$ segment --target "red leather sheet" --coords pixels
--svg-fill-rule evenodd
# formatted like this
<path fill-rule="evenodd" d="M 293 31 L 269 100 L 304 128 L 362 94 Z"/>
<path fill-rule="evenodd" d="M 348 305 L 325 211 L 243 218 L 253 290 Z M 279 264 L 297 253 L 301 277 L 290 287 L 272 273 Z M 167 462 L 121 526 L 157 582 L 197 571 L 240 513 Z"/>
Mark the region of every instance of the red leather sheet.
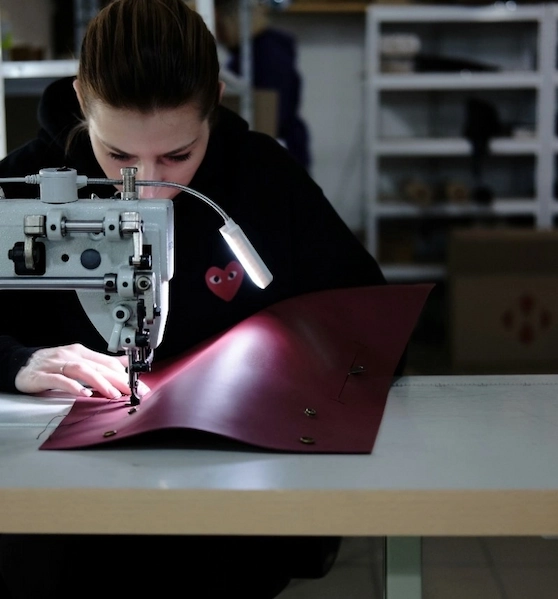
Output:
<path fill-rule="evenodd" d="M 255 314 L 230 329 L 194 348 L 170 363 L 155 363 L 153 370 L 141 379 L 151 386 L 151 392 L 145 396 L 136 412 L 129 414 L 126 398 L 114 401 L 101 398 L 78 398 L 67 416 L 40 449 L 68 449 L 95 446 L 133 438 L 138 441 L 143 433 L 161 431 L 175 435 L 177 430 L 200 431 L 265 449 L 305 453 L 370 453 L 377 435 L 393 375 L 432 286 L 420 284 L 326 290 L 285 300 Z"/>

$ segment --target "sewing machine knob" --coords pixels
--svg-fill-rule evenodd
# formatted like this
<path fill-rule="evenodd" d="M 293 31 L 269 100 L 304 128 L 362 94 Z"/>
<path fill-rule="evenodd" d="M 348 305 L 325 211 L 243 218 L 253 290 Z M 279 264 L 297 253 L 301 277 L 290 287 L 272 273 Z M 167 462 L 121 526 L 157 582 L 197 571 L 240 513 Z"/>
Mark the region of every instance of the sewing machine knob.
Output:
<path fill-rule="evenodd" d="M 98 267 L 101 263 L 101 255 L 97 250 L 93 249 L 88 249 L 83 251 L 80 257 L 80 261 L 83 267 L 89 270 L 92 270 Z"/>
<path fill-rule="evenodd" d="M 23 242 L 15 242 L 13 248 L 8 251 L 8 258 L 14 262 L 14 270 L 17 275 L 44 275 L 46 271 L 46 250 L 44 244 L 33 240 L 32 238 L 27 238 L 27 245 Z"/>

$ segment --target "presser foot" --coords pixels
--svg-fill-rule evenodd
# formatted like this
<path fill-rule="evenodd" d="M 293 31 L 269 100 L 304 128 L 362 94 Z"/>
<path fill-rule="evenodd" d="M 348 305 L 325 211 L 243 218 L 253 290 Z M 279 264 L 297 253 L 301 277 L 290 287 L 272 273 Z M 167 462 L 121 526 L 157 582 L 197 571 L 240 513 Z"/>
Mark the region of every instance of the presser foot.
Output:
<path fill-rule="evenodd" d="M 139 406 L 141 401 L 139 397 L 133 392 L 132 393 L 129 399 L 130 400 L 125 403 L 125 406 L 129 406 L 133 408 L 135 413 L 137 406 Z M 134 413 L 131 411 L 130 409 L 130 413 Z"/>

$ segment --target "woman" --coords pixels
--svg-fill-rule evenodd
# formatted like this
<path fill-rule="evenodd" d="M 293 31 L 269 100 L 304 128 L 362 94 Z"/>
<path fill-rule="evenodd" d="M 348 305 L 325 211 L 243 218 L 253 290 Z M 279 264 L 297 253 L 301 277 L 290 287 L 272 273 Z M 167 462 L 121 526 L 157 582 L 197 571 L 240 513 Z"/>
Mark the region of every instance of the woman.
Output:
<path fill-rule="evenodd" d="M 306 171 L 273 139 L 249 130 L 242 118 L 220 106 L 222 91 L 215 41 L 198 14 L 188 9 L 182 0 L 114 0 L 91 21 L 83 41 L 77 78 L 57 81 L 44 92 L 39 111 L 41 128 L 36 138 L 0 161 L 0 177 L 30 175 L 45 167 L 68 166 L 89 177 L 120 178 L 121 166 L 137 166 L 137 179 L 172 181 L 193 187 L 219 204 L 243 229 L 275 277 L 265 290 L 256 289 L 246 276 L 234 294 L 220 295 L 206 278 L 209 268 L 225 269 L 233 258 L 218 230 L 222 220 L 202 203 L 173 188 L 140 188 L 144 198 L 173 198 L 175 215 L 175 275 L 171 283 L 169 317 L 163 342 L 155 352 L 155 360 L 171 357 L 272 304 L 295 295 L 327 288 L 385 284 L 378 266 L 338 216 Z M 176 593 L 178 589 L 198 597 L 238 596 L 259 599 L 276 596 L 288 583 L 292 573 L 291 554 L 297 551 L 298 540 L 285 538 L 36 536 L 0 536 L 0 571 L 13 597 L 73 597 L 82 584 L 92 593 Z M 106 344 L 91 324 L 73 292 L 27 292 L 1 291 L 0 390 L 34 393 L 54 388 L 76 394 L 89 394 L 82 382 L 109 398 L 129 393 L 127 373 L 118 357 L 106 355 Z M 37 197 L 37 189 L 30 185 L 9 185 L 4 188 L 8 198 Z M 84 198 L 93 193 L 105 198 L 110 188 L 89 186 L 79 192 Z"/>

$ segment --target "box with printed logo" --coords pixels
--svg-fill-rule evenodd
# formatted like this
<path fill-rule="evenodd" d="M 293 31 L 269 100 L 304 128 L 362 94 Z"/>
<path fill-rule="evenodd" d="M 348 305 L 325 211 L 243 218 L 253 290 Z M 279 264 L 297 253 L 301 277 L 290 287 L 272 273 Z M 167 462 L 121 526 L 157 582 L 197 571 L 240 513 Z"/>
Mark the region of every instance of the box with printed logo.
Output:
<path fill-rule="evenodd" d="M 456 230 L 451 235 L 448 256 L 449 306 L 449 332 L 452 360 L 452 372 L 457 373 L 485 373 L 489 374 L 558 373 L 558 232 L 527 229 L 476 229 Z"/>

